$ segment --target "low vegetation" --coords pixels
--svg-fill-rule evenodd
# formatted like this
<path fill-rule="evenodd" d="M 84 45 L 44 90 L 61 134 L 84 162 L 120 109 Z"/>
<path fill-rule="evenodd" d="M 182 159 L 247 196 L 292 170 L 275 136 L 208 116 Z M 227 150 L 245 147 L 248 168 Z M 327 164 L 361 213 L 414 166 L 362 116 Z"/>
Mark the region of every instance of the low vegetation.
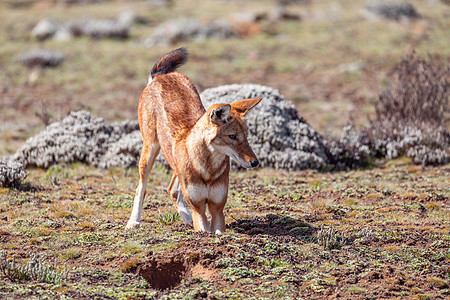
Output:
<path fill-rule="evenodd" d="M 447 299 L 450 294 L 449 176 L 448 83 L 450 49 L 448 36 L 448 1 L 409 0 L 404 4 L 359 1 L 280 1 L 270 0 L 226 1 L 226 5 L 211 1 L 165 0 L 89 0 L 17 1 L 9 0 L 0 2 L 0 45 L 0 291 L 0 299 L 193 299 L 199 298 L 222 299 L 275 298 L 298 299 L 372 299 L 376 298 Z M 165 190 L 172 174 L 161 164 L 152 170 L 139 231 L 123 231 L 131 211 L 138 176 L 134 160 L 139 150 L 136 116 L 137 101 L 147 81 L 146 74 L 160 55 L 183 45 L 190 50 L 190 62 L 180 70 L 193 80 L 199 91 L 224 85 L 253 83 L 275 89 L 294 104 L 282 113 L 298 121 L 285 123 L 292 132 L 300 132 L 298 140 L 279 141 L 264 130 L 261 140 L 270 138 L 277 151 L 283 150 L 284 165 L 296 159 L 284 142 L 315 146 L 301 137 L 318 133 L 327 139 L 318 147 L 331 150 L 316 164 L 320 170 L 287 171 L 266 168 L 231 172 L 229 200 L 225 208 L 227 231 L 222 236 L 195 232 L 181 222 Z M 78 113 L 80 142 L 62 134 L 60 146 L 47 151 L 45 156 L 31 150 L 22 156 L 38 162 L 27 167 L 5 160 L 46 127 L 57 132 L 50 124 L 82 110 L 90 113 Z M 155 41 L 162 24 L 175 24 L 174 37 L 160 44 Z M 264 151 L 276 166 L 277 152 Z M 37 34 L 32 32 L 38 23 L 48 31 Z M 39 142 L 56 142 L 54 136 L 48 135 Z M 263 122 L 282 120 L 266 115 Z M 123 140 L 116 132 L 124 130 L 128 136 Z M 185 18 L 189 23 L 166 23 Z M 89 139 L 104 146 L 86 145 Z M 296 106 L 298 119 L 291 113 Z M 281 133 L 286 127 L 276 125 Z"/>
<path fill-rule="evenodd" d="M 42 264 L 52 265 L 56 260 L 63 266 L 49 267 L 49 271 L 64 275 L 63 280 L 50 282 L 33 277 L 17 280 L 3 272 L 0 287 L 0 297 L 19 298 L 37 296 L 52 298 L 91 298 L 162 297 L 271 298 L 277 295 L 294 298 L 321 298 L 338 296 L 350 298 L 360 295 L 385 298 L 405 296 L 414 298 L 425 297 L 440 299 L 448 297 L 449 207 L 449 192 L 447 187 L 448 167 L 425 167 L 411 165 L 403 158 L 391 162 L 383 168 L 331 173 L 312 171 L 285 172 L 266 169 L 232 173 L 228 203 L 225 209 L 227 228 L 225 235 L 196 234 L 179 219 L 165 190 L 171 175 L 165 168 L 152 170 L 140 230 L 125 233 L 124 227 L 131 211 L 135 186 L 138 176 L 136 169 L 112 169 L 104 171 L 80 164 L 58 165 L 50 170 L 30 169 L 25 183 L 33 183 L 34 190 L 24 191 L 9 189 L 0 189 L 0 236 L 3 248 L 8 254 L 2 258 L 2 262 L 15 260 L 15 266 L 26 266 L 31 253 L 38 253 Z M 156 273 L 154 265 L 173 272 L 165 275 Z M 153 278 L 171 278 L 167 287 Z"/>

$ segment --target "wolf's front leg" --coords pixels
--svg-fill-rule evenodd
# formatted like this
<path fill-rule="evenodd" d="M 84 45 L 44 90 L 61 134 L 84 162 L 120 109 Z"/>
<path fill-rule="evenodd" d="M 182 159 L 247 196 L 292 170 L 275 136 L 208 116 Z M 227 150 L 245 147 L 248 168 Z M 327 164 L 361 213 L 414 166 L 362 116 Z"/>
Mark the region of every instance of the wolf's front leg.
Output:
<path fill-rule="evenodd" d="M 211 214 L 211 218 L 210 231 L 216 234 L 221 234 L 225 232 L 225 218 L 223 212 L 223 210 L 226 200 L 221 203 L 215 203 L 211 201 L 208 201 L 208 208 Z"/>
<path fill-rule="evenodd" d="M 195 201 L 190 200 L 191 205 L 193 214 L 192 215 L 193 219 L 193 223 L 194 229 L 196 232 L 201 231 L 209 231 L 209 223 L 206 216 L 205 211 L 206 213 L 206 199 L 198 201 L 199 200 Z"/>

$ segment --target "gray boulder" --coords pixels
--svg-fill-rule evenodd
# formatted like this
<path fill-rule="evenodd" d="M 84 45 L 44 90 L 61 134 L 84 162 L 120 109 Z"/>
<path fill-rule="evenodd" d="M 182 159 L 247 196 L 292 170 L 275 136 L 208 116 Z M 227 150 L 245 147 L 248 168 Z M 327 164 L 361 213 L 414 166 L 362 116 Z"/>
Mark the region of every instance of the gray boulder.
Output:
<path fill-rule="evenodd" d="M 4 160 L 0 160 L 0 187 L 18 187 L 22 181 L 26 178 L 27 174 L 25 170 L 23 165 L 19 162 L 15 161 Z"/>
<path fill-rule="evenodd" d="M 45 39 L 53 37 L 53 35 L 57 32 L 61 25 L 58 23 L 50 19 L 46 18 L 42 20 L 32 29 L 31 36 L 40 40 L 45 40 Z"/>
<path fill-rule="evenodd" d="M 262 101 L 246 115 L 247 124 L 249 129 L 249 141 L 255 153 L 259 158 L 262 167 L 270 167 L 278 169 L 294 170 L 311 168 L 318 169 L 326 166 L 329 162 L 329 151 L 324 145 L 322 137 L 301 118 L 292 102 L 287 100 L 276 90 L 269 87 L 253 84 L 233 84 L 235 85 L 221 86 L 205 90 L 201 94 L 201 98 L 206 109 L 214 103 L 230 103 L 241 99 L 263 97 Z"/>
<path fill-rule="evenodd" d="M 223 86 L 206 90 L 200 95 L 206 108 L 215 103 L 227 103 L 246 98 L 263 97 L 262 102 L 255 107 L 246 117 L 249 130 L 249 141 L 262 166 L 275 168 L 292 170 L 310 168 L 318 169 L 323 167 L 329 162 L 327 149 L 323 144 L 322 137 L 302 119 L 298 117 L 297 111 L 293 104 L 282 97 L 278 91 L 268 87 L 252 84 Z M 142 139 L 137 121 L 129 121 L 120 123 L 108 124 L 101 118 L 91 116 L 87 111 L 71 112 L 65 119 L 47 126 L 45 130 L 26 141 L 25 145 L 21 147 L 12 158 L 26 166 L 48 167 L 53 164 L 62 163 L 69 163 L 79 161 L 102 168 L 108 168 L 118 166 L 128 167 L 137 165 L 142 145 Z M 167 164 L 161 154 L 157 160 L 157 164 Z"/>
<path fill-rule="evenodd" d="M 176 20 L 165 22 L 154 29 L 153 34 L 148 38 L 143 41 L 144 45 L 149 47 L 157 45 L 169 45 L 184 41 L 195 40 L 204 40 L 208 38 L 226 39 L 235 35 L 229 23 L 223 20 L 218 20 L 207 23 L 203 23 L 196 19 L 188 19 L 184 18 Z"/>
<path fill-rule="evenodd" d="M 54 51 L 43 49 L 35 49 L 23 53 L 17 57 L 19 62 L 29 67 L 55 67 L 59 65 L 64 61 L 65 57 L 64 53 L 60 51 Z"/>
<path fill-rule="evenodd" d="M 419 15 L 415 9 L 411 4 L 404 2 L 369 2 L 362 11 L 363 15 L 369 18 L 373 19 L 380 18 L 384 18 L 399 21 L 403 19 L 414 19 L 419 18 Z"/>

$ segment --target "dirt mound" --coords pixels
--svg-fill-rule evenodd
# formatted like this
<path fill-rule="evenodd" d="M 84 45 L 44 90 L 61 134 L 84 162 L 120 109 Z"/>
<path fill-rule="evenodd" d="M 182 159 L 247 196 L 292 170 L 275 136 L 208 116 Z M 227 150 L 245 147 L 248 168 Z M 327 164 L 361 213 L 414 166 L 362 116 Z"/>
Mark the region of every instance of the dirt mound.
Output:
<path fill-rule="evenodd" d="M 192 268 L 192 263 L 189 258 L 181 253 L 177 253 L 176 255 L 168 255 L 164 254 L 153 257 L 142 266 L 138 267 L 137 273 L 143 277 L 149 284 L 152 288 L 161 289 L 172 288 L 180 282 L 183 277 L 187 276 Z"/>
<path fill-rule="evenodd" d="M 138 264 L 134 268 L 130 268 L 129 271 L 137 274 L 143 277 L 152 288 L 163 290 L 168 288 L 172 288 L 179 284 L 182 279 L 189 279 L 193 277 L 197 277 L 207 281 L 212 281 L 223 280 L 213 261 L 220 256 L 233 254 L 236 251 L 227 247 L 225 242 L 218 245 L 213 245 L 208 242 L 208 238 L 213 236 L 207 233 L 199 233 L 195 239 L 188 239 L 181 243 L 176 247 L 166 252 L 155 254 L 149 253 L 149 260 Z"/>
<path fill-rule="evenodd" d="M 163 253 L 154 254 L 150 252 L 146 261 L 138 263 L 131 268 L 124 268 L 125 272 L 135 273 L 143 277 L 152 288 L 162 290 L 175 287 L 183 280 L 192 280 L 197 277 L 202 280 L 226 285 L 238 278 L 252 278 L 259 281 L 265 273 L 254 270 L 261 269 L 261 265 L 278 265 L 282 261 L 288 263 L 295 263 L 299 258 L 285 245 L 301 243 L 302 238 L 306 239 L 310 238 L 315 230 L 313 226 L 301 220 L 273 215 L 262 217 L 238 220 L 229 226 L 239 232 L 239 237 L 229 236 L 218 236 L 208 233 L 197 233 L 195 237 L 187 238 L 181 241 L 178 245 Z M 300 280 L 294 276 L 293 281 Z M 269 275 L 270 268 L 267 271 Z"/>

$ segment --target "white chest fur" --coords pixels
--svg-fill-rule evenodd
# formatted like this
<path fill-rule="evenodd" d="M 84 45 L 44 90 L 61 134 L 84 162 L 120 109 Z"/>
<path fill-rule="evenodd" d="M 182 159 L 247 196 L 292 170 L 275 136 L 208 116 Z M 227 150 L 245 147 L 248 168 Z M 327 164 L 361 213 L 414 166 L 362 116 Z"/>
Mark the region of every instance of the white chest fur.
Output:
<path fill-rule="evenodd" d="M 199 201 L 207 199 L 215 203 L 219 203 L 225 200 L 227 196 L 228 187 L 225 185 L 218 185 L 210 186 L 202 184 L 192 184 L 187 186 L 187 197 L 192 201 Z"/>

